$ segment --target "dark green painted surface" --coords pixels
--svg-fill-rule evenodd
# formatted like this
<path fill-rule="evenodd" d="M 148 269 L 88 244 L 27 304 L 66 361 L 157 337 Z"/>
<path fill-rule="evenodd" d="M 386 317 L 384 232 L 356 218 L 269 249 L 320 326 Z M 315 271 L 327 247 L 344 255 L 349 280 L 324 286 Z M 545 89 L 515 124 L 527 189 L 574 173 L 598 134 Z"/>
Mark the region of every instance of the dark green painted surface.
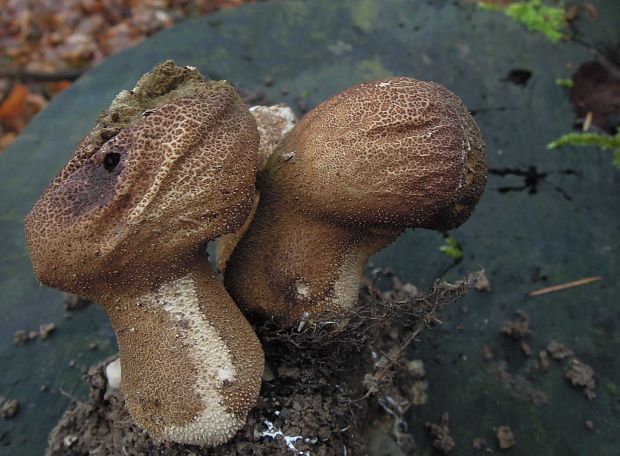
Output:
<path fill-rule="evenodd" d="M 64 320 L 61 294 L 38 286 L 31 271 L 22 234 L 22 218 L 102 110 L 119 90 L 132 87 L 137 77 L 161 60 L 173 57 L 179 65 L 193 65 L 214 78 L 225 78 L 246 90 L 263 90 L 271 102 L 293 102 L 298 95 L 311 107 L 341 89 L 358 82 L 388 75 L 407 75 L 440 82 L 460 95 L 475 115 L 488 141 L 491 168 L 527 169 L 531 165 L 548 175 L 539 182 L 537 194 L 522 191 L 498 192 L 501 188 L 522 186 L 523 177 L 491 175 L 486 193 L 471 221 L 453 234 L 463 246 L 464 261 L 446 275 L 453 278 L 468 269 L 487 268 L 494 291 L 489 294 L 474 293 L 445 312 L 443 329 L 428 334 L 413 353 L 427 361 L 430 402 L 409 414 L 423 454 L 430 452 L 421 424 L 448 410 L 459 454 L 469 454 L 472 437 L 483 436 L 492 441 L 495 426 L 506 424 L 514 430 L 518 443 L 512 454 L 559 455 L 616 455 L 620 453 L 620 360 L 618 258 L 620 222 L 620 172 L 611 167 L 611 154 L 592 150 L 546 151 L 545 144 L 571 128 L 572 116 L 565 92 L 553 80 L 571 76 L 566 64 L 579 64 L 592 56 L 584 47 L 571 43 L 554 44 L 497 13 L 481 11 L 445 1 L 364 0 L 353 2 L 315 1 L 251 5 L 182 24 L 104 62 L 55 99 L 0 158 L 0 394 L 19 399 L 23 409 L 14 420 L 0 422 L 0 454 L 39 455 L 44 449 L 46 436 L 69 402 L 67 395 L 84 395 L 79 368 L 105 358 L 114 351 L 114 337 L 103 315 L 95 306 Z M 526 370 L 531 364 L 512 342 L 500 337 L 497 328 L 519 308 L 530 314 L 534 333 L 530 340 L 536 354 L 552 338 L 566 343 L 597 372 L 597 398 L 591 403 L 564 381 L 562 364 L 553 364 L 545 377 Z M 404 278 L 425 287 L 451 264 L 438 250 L 443 238 L 437 233 L 409 232 L 373 259 L 373 264 L 391 268 Z M 498 359 L 507 359 L 508 370 L 528 377 L 551 397 L 550 405 L 534 406 L 514 395 L 481 367 L 480 345 L 489 343 Z M 602 15 L 597 24 L 581 23 L 584 40 L 603 47 L 620 41 L 620 7 L 616 0 L 594 1 Z M 603 275 L 603 282 L 534 299 L 526 296 L 531 289 L 593 275 Z M 34 329 L 50 320 L 59 326 L 49 340 L 15 348 L 11 342 L 15 329 Z M 529 69 L 533 75 L 525 88 L 502 80 L 511 69 Z M 585 431 L 583 421 L 593 419 L 595 431 Z M 100 350 L 88 351 L 88 342 L 98 342 Z M 276 81 L 268 87 L 262 85 L 265 75 Z M 49 384 L 49 392 L 38 391 L 42 384 Z M 66 367 L 74 359 L 78 368 Z"/>

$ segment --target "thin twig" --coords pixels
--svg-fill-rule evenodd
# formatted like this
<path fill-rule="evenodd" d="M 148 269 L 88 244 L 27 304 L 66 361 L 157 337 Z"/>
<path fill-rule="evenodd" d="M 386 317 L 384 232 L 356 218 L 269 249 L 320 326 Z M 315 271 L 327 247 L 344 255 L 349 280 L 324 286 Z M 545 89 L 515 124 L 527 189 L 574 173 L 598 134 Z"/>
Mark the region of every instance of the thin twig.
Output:
<path fill-rule="evenodd" d="M 529 293 L 529 296 L 538 296 L 571 288 L 580 286 L 594 282 L 602 280 L 602 276 L 595 276 L 591 277 L 585 278 L 582 279 L 566 283 L 552 286 L 536 290 Z"/>

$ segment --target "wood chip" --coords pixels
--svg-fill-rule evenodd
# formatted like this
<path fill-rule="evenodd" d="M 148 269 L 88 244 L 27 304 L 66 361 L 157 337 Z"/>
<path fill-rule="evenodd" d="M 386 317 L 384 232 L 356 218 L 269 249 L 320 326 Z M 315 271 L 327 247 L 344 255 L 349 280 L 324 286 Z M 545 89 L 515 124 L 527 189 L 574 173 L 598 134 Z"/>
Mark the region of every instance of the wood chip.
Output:
<path fill-rule="evenodd" d="M 585 278 L 582 279 L 566 283 L 552 286 L 536 290 L 529 293 L 529 296 L 533 297 L 543 295 L 549 293 L 565 290 L 571 288 L 580 286 L 602 280 L 602 276 L 595 276 L 591 277 Z"/>

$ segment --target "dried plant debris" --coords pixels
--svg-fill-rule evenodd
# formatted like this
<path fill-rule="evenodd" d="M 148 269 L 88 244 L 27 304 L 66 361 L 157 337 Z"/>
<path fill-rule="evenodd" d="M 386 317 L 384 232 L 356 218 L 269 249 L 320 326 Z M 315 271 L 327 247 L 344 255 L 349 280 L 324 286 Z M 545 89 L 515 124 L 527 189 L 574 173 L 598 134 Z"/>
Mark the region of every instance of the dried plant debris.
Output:
<path fill-rule="evenodd" d="M 426 375 L 426 371 L 424 363 L 421 359 L 416 359 L 412 360 L 404 361 L 404 366 L 414 379 L 423 379 Z"/>
<path fill-rule="evenodd" d="M 20 408 L 20 403 L 15 399 L 10 399 L 0 396 L 0 417 L 4 419 L 10 419 L 14 417 L 19 412 Z"/>
<path fill-rule="evenodd" d="M 572 350 L 563 344 L 557 342 L 551 339 L 547 346 L 547 350 L 550 355 L 555 359 L 563 359 L 568 357 L 572 357 L 574 354 L 573 350 Z"/>
<path fill-rule="evenodd" d="M 429 324 L 433 324 L 441 307 L 463 295 L 473 285 L 473 278 L 455 284 L 436 284 L 430 292 L 397 302 L 385 301 L 381 292 L 369 285 L 360 292 L 360 307 L 347 328 L 337 331 L 331 326 L 309 325 L 301 331 L 275 332 L 267 321 L 256 328 L 265 350 L 267 369 L 258 403 L 251 411 L 245 426 L 232 441 L 211 450 L 187 445 L 157 443 L 135 425 L 125 408 L 121 392 L 107 388 L 103 365 L 89 370 L 87 378 L 92 390 L 88 402 L 74 404 L 52 431 L 48 441 L 48 455 L 100 455 L 115 454 L 119 448 L 126 448 L 126 456 L 155 454 L 164 456 L 181 454 L 208 455 L 278 455 L 305 454 L 320 455 L 365 454 L 365 437 L 376 423 L 382 423 L 405 454 L 415 449 L 415 442 L 408 432 L 404 416 L 410 406 L 426 401 L 425 367 L 419 360 L 401 362 L 404 348 Z M 440 424 L 436 438 L 443 449 L 453 446 L 445 422 Z M 397 309 L 404 310 L 407 318 L 389 319 L 397 315 Z M 416 393 L 409 390 L 416 383 L 419 389 Z"/>
<path fill-rule="evenodd" d="M 592 367 L 576 358 L 572 358 L 570 361 L 570 368 L 566 371 L 565 376 L 573 386 L 581 387 L 584 394 L 589 400 L 593 400 L 596 396 L 595 392 L 596 388 L 596 384 Z"/>
<path fill-rule="evenodd" d="M 362 288 L 357 305 L 346 315 L 334 316 L 325 322 L 301 325 L 293 329 L 278 329 L 271 321 L 266 321 L 259 330 L 267 340 L 284 340 L 300 348 L 329 347 L 335 350 L 348 349 L 365 345 L 373 340 L 377 340 L 377 332 L 385 333 L 386 327 L 397 321 L 401 327 L 415 327 L 419 329 L 439 323 L 437 313 L 442 307 L 463 297 L 476 281 L 479 272 L 468 274 L 465 278 L 454 283 L 437 281 L 427 293 L 419 294 L 400 300 L 385 299 L 384 295 L 371 284 L 366 283 Z M 411 341 L 416 337 L 409 337 Z M 335 355 L 336 360 L 341 358 Z M 419 335 L 414 331 L 414 336 Z"/>
<path fill-rule="evenodd" d="M 56 329 L 56 325 L 53 323 L 45 323 L 39 326 L 38 331 L 17 330 L 14 334 L 13 340 L 15 345 L 22 346 L 31 341 L 37 338 L 44 340 L 48 338 Z"/>
<path fill-rule="evenodd" d="M 521 310 L 517 310 L 514 320 L 508 320 L 503 322 L 500 331 L 504 336 L 510 337 L 516 340 L 520 340 L 530 336 L 531 335 L 530 320 L 529 316 L 525 312 Z"/>
<path fill-rule="evenodd" d="M 427 381 L 415 380 L 409 389 L 409 397 L 412 405 L 421 405 L 427 403 L 428 399 L 428 395 L 427 391 L 429 386 Z"/>
<path fill-rule="evenodd" d="M 432 442 L 433 447 L 445 454 L 447 454 L 455 448 L 455 442 L 450 434 L 449 423 L 449 416 L 448 412 L 444 412 L 439 423 L 426 423 L 427 429 L 430 435 L 434 438 Z"/>
<path fill-rule="evenodd" d="M 486 274 L 485 270 L 482 270 L 478 276 L 476 281 L 474 285 L 474 288 L 479 291 L 488 292 L 492 291 L 491 290 L 491 285 L 487 275 Z"/>
<path fill-rule="evenodd" d="M 421 294 L 420 290 L 414 285 L 408 282 L 402 282 L 397 276 L 393 276 L 390 272 L 386 272 L 376 269 L 378 270 L 373 271 L 375 276 L 380 275 L 378 274 L 391 275 L 392 280 L 391 289 L 381 294 L 385 300 L 396 301 L 401 301 L 406 300 Z"/>
<path fill-rule="evenodd" d="M 28 332 L 24 330 L 16 330 L 14 334 L 13 340 L 15 345 L 19 346 L 23 346 L 24 345 L 29 341 Z"/>
<path fill-rule="evenodd" d="M 515 438 L 512 431 L 510 427 L 505 425 L 501 426 L 497 429 L 497 438 L 500 449 L 508 449 L 514 447 L 516 444 Z"/>
<path fill-rule="evenodd" d="M 53 323 L 47 323 L 40 326 L 38 334 L 40 338 L 44 340 L 48 338 L 52 332 L 56 329 L 56 325 Z"/>

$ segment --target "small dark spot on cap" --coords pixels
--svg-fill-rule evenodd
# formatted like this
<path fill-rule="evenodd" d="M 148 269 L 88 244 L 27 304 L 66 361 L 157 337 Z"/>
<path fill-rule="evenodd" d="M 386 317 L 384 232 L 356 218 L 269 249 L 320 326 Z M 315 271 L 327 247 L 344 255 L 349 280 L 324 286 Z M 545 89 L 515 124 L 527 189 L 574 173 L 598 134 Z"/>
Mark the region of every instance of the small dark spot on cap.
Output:
<path fill-rule="evenodd" d="M 105 155 L 103 162 L 103 166 L 107 171 L 111 171 L 117 166 L 120 161 L 121 156 L 120 153 L 116 152 L 110 152 Z"/>

